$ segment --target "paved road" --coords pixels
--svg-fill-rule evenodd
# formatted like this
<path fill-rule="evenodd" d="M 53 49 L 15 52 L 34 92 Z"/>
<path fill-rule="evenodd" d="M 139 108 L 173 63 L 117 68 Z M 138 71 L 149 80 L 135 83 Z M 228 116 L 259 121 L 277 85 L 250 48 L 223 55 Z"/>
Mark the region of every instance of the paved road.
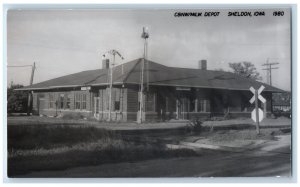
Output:
<path fill-rule="evenodd" d="M 255 177 L 278 176 L 287 177 L 291 176 L 291 166 L 290 139 L 290 135 L 285 135 L 277 142 L 271 143 L 267 143 L 254 150 L 250 150 L 240 153 L 214 151 L 195 157 L 176 158 L 168 159 L 159 159 L 130 163 L 125 163 L 107 164 L 96 166 L 74 168 L 62 171 L 50 171 L 36 172 L 28 174 L 22 177 L 236 177 L 240 176 L 247 177 Z"/>

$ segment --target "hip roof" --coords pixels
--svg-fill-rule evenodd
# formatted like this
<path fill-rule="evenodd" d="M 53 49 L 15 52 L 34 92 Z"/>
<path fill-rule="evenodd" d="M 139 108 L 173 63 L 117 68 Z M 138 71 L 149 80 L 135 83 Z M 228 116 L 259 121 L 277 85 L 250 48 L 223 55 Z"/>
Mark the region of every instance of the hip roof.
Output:
<path fill-rule="evenodd" d="M 166 86 L 194 87 L 201 88 L 225 89 L 230 90 L 248 90 L 251 86 L 257 89 L 262 85 L 266 88 L 264 91 L 279 92 L 284 92 L 284 91 L 275 87 L 229 72 L 195 69 L 186 68 L 170 67 L 147 60 L 145 64 L 144 75 L 144 81 L 148 81 L 149 85 Z M 106 69 L 99 69 L 95 70 L 84 71 L 64 76 L 34 84 L 29 86 L 18 89 L 19 90 L 35 90 L 59 88 L 68 88 L 86 86 L 90 86 L 109 85 L 109 71 Z M 137 59 L 114 67 L 113 74 L 113 84 L 140 84 L 142 59 Z"/>

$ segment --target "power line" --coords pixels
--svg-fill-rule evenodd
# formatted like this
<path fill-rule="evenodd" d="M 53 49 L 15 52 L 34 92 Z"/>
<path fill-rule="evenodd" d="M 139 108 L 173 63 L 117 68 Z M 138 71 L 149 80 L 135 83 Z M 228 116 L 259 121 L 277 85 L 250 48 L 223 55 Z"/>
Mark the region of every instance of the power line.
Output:
<path fill-rule="evenodd" d="M 267 68 L 261 70 L 267 70 L 267 76 L 269 79 L 268 83 L 272 86 L 272 69 L 279 69 L 279 67 L 272 67 L 272 66 L 280 64 L 277 62 L 270 63 L 269 60 L 271 58 L 267 58 L 267 63 L 266 63 L 261 66 L 267 66 Z"/>
<path fill-rule="evenodd" d="M 34 65 L 9 65 L 6 67 L 32 67 Z"/>

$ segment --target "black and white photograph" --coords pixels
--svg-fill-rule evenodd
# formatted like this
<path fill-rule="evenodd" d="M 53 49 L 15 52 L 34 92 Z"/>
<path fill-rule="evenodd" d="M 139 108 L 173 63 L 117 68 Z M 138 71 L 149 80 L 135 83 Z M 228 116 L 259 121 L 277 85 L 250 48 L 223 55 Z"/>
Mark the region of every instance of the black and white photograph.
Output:
<path fill-rule="evenodd" d="M 292 43 L 292 7 L 288 5 L 264 6 L 219 6 L 203 7 L 199 5 L 194 8 L 162 7 L 84 8 L 9 8 L 6 14 L 7 52 L 6 72 L 7 108 L 7 155 L 7 178 L 19 178 L 211 178 L 248 177 L 289 178 L 293 177 L 293 140 L 292 105 L 292 68 L 293 64 Z"/>

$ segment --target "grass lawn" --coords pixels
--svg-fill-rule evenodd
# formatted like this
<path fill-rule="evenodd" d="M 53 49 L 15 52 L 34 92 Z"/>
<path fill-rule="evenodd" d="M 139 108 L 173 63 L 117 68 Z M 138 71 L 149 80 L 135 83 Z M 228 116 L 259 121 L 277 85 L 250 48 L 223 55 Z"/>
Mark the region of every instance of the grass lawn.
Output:
<path fill-rule="evenodd" d="M 132 141 L 127 138 L 123 138 L 122 135 L 114 131 L 92 127 L 79 127 L 55 125 L 16 125 L 12 126 L 8 126 L 8 176 L 13 177 L 34 171 L 51 170 L 62 170 L 74 167 L 96 165 L 106 163 L 129 162 L 158 158 L 182 157 L 199 155 L 193 151 L 188 149 L 171 150 L 166 148 L 164 144 L 158 143 L 150 143 L 147 141 Z"/>
<path fill-rule="evenodd" d="M 166 148 L 165 143 L 178 143 L 186 140 L 194 142 L 202 138 L 213 144 L 221 144 L 225 142 L 229 144 L 235 141 L 254 140 L 274 140 L 276 135 L 284 133 L 280 128 L 261 128 L 261 135 L 257 135 L 254 128 L 246 129 L 216 128 L 211 133 L 209 127 L 205 126 L 196 126 L 197 128 L 188 127 L 187 129 L 165 129 L 157 131 L 149 130 L 140 130 L 120 131 L 105 129 L 88 125 L 62 125 L 58 123 L 50 124 L 38 124 L 30 125 L 27 121 L 27 125 L 18 125 L 16 124 L 7 126 L 8 134 L 8 177 L 14 177 L 36 171 L 53 170 L 51 171 L 64 170 L 75 167 L 79 167 L 92 166 L 109 163 L 132 162 L 154 159 L 162 159 L 166 158 L 200 156 L 204 154 L 188 149 L 176 149 L 174 150 Z"/>
<path fill-rule="evenodd" d="M 266 129 L 260 129 L 260 134 L 257 134 L 256 130 L 254 129 L 233 130 L 225 130 L 217 131 L 214 133 L 210 133 L 205 136 L 209 137 L 207 138 L 214 142 L 229 141 L 229 142 L 235 140 L 275 140 L 275 135 L 285 134 L 279 129 L 277 128 L 268 128 Z"/>

